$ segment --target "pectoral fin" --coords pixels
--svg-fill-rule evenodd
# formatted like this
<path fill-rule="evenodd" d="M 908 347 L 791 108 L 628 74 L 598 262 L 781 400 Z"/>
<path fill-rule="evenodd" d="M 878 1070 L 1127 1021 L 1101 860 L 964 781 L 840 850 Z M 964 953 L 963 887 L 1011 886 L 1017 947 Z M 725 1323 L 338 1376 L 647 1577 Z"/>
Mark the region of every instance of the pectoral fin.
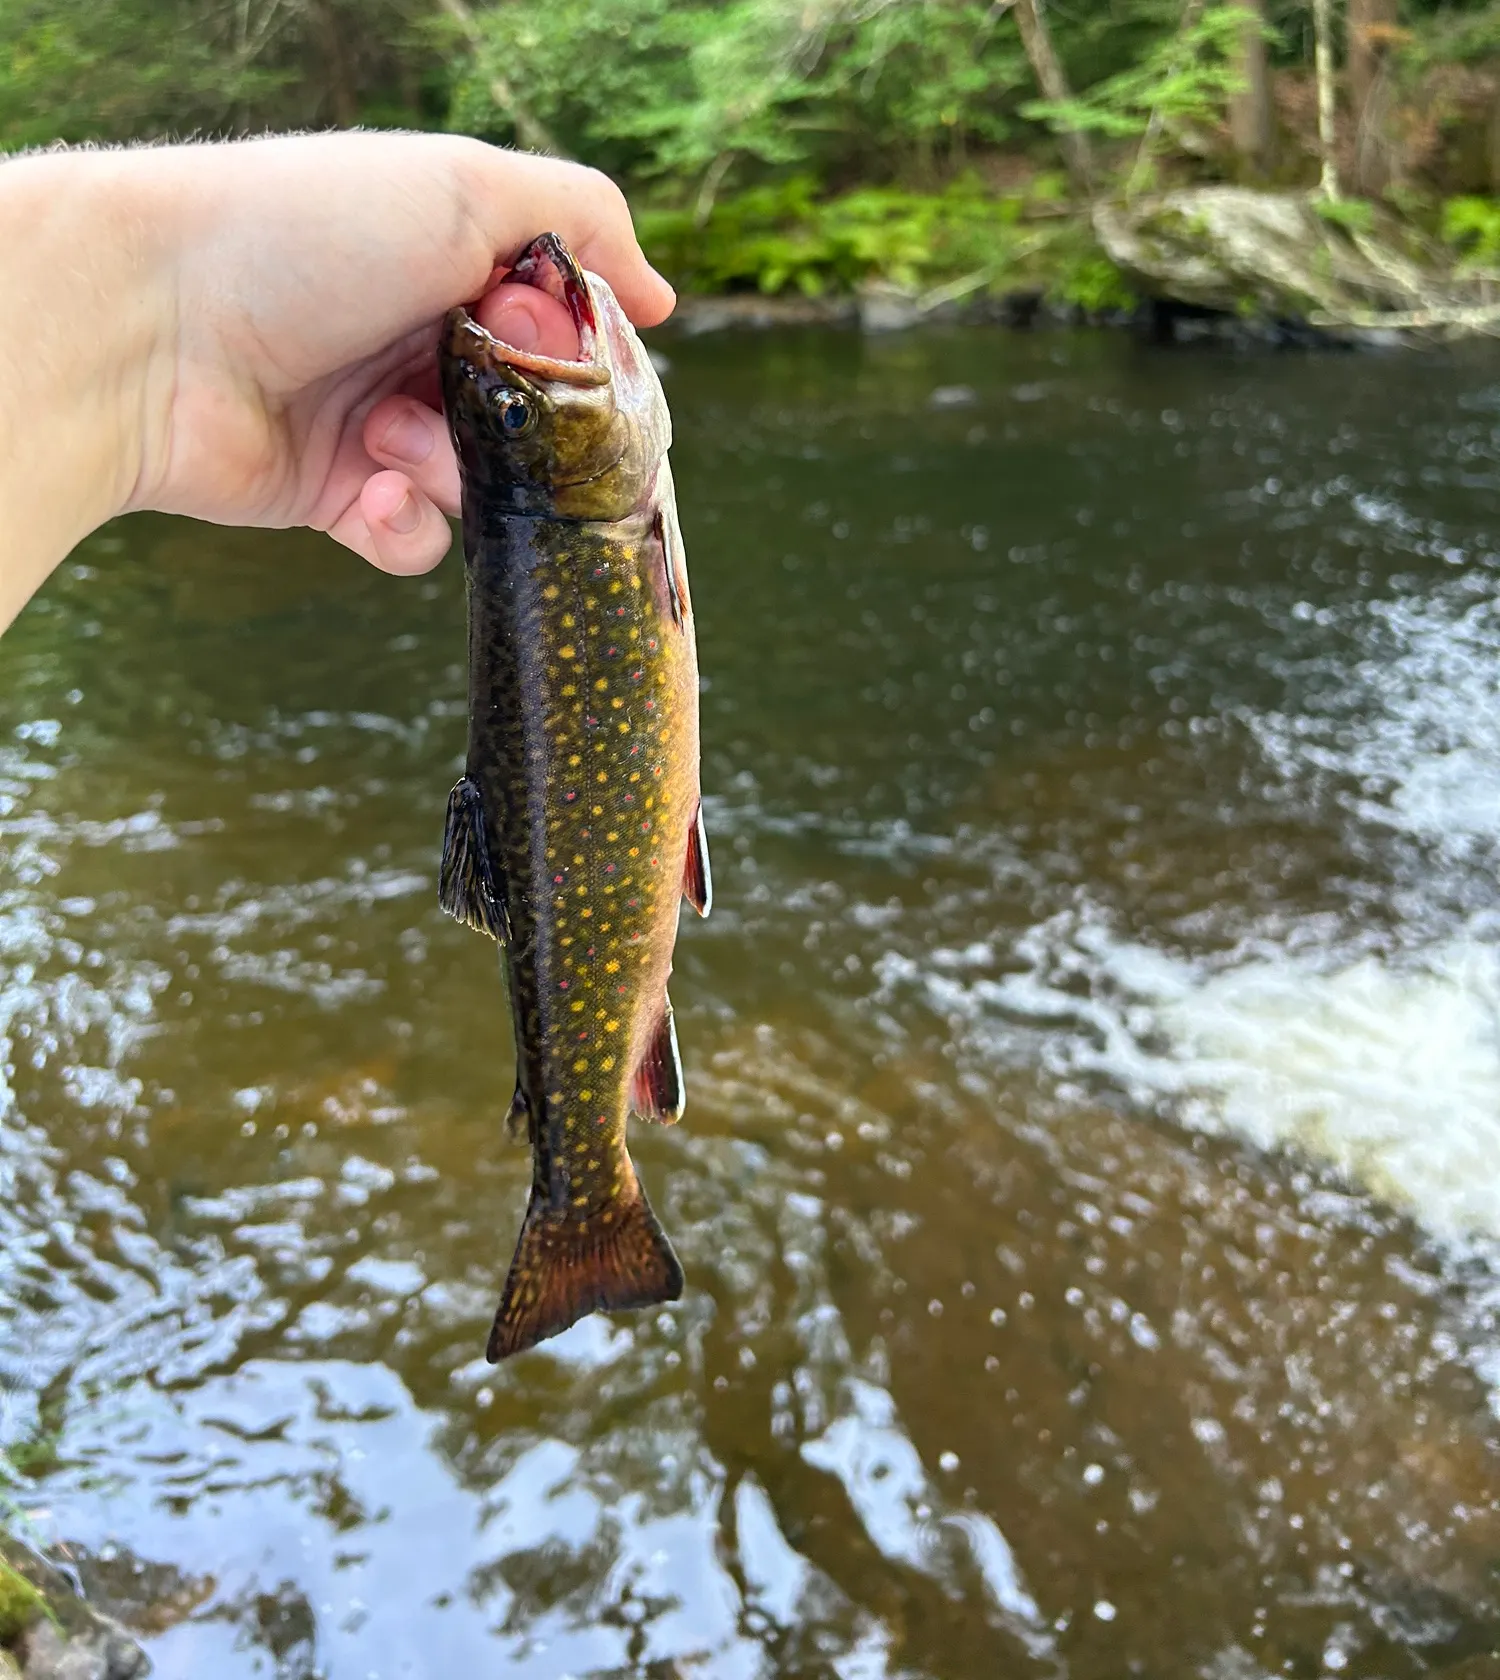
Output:
<path fill-rule="evenodd" d="M 482 797 L 475 783 L 466 776 L 455 786 L 449 798 L 440 874 L 440 904 L 445 911 L 461 922 L 504 943 L 510 938 L 504 898 L 495 880 L 489 859 Z"/>
<path fill-rule="evenodd" d="M 667 1124 L 675 1123 L 680 1117 L 685 1105 L 683 1078 L 670 999 L 664 999 L 664 1009 L 632 1080 L 630 1098 L 632 1111 L 645 1119 Z"/>
<path fill-rule="evenodd" d="M 683 894 L 701 916 L 707 917 L 712 905 L 712 879 L 708 847 L 700 800 L 690 832 L 686 861 Z"/>
<path fill-rule="evenodd" d="M 505 1125 L 510 1137 L 518 1141 L 528 1139 L 530 1126 L 530 1112 L 527 1098 L 518 1080 L 506 1118 Z"/>

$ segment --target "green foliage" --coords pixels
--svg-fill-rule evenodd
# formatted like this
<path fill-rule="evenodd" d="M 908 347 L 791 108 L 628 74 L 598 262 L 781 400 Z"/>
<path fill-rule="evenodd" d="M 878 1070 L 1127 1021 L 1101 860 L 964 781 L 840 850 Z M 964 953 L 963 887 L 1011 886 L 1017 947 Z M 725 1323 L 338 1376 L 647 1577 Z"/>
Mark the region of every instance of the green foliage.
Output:
<path fill-rule="evenodd" d="M 1441 226 L 1442 238 L 1463 252 L 1470 267 L 1486 268 L 1500 266 L 1500 198 L 1469 196 L 1450 199 L 1443 207 Z"/>
<path fill-rule="evenodd" d="M 1322 220 L 1351 232 L 1367 235 L 1373 233 L 1375 225 L 1375 206 L 1369 200 L 1354 198 L 1345 198 L 1337 200 L 1319 199 L 1314 202 L 1314 209 Z"/>
<path fill-rule="evenodd" d="M 940 194 L 918 194 L 895 189 L 867 188 L 820 202 L 812 178 L 801 176 L 722 200 L 704 222 L 686 210 L 645 212 L 638 219 L 642 239 L 652 260 L 687 288 L 702 291 L 757 289 L 769 293 L 795 289 L 809 296 L 851 288 L 868 277 L 880 276 L 916 290 L 965 273 L 998 274 L 1014 260 L 1021 245 L 1022 199 L 994 197 L 967 180 Z"/>
<path fill-rule="evenodd" d="M 733 171 L 742 186 L 775 171 L 890 180 L 939 160 L 957 161 L 974 142 L 999 143 L 1010 134 L 1015 93 L 1027 83 L 1028 70 L 1012 26 L 1001 29 L 1001 13 L 974 0 L 890 0 L 884 5 L 850 6 L 823 0 L 509 0 L 478 13 L 482 49 L 457 80 L 453 115 L 458 125 L 504 140 L 514 136 L 513 117 L 494 96 L 497 70 L 568 150 L 629 179 L 671 181 L 707 199 Z"/>
<path fill-rule="evenodd" d="M 39 1591 L 0 1558 L 0 1646 L 11 1644 L 34 1622 L 47 1613 L 46 1602 Z"/>
<path fill-rule="evenodd" d="M 1144 135 L 1153 122 L 1169 129 L 1219 120 L 1227 99 L 1240 85 L 1234 66 L 1234 55 L 1249 14 L 1237 5 L 1208 7 L 1186 25 L 1145 45 L 1136 59 L 1068 101 L 1032 101 L 1022 107 L 1022 113 L 1062 130 L 1100 134 L 1113 139 Z"/>
<path fill-rule="evenodd" d="M 106 0 L 0 0 L 0 150 L 52 142 L 175 136 L 365 118 L 369 106 L 400 107 L 402 121 L 420 123 L 432 99 L 431 50 L 421 30 L 428 0 L 309 0 L 293 7 L 270 0 Z"/>

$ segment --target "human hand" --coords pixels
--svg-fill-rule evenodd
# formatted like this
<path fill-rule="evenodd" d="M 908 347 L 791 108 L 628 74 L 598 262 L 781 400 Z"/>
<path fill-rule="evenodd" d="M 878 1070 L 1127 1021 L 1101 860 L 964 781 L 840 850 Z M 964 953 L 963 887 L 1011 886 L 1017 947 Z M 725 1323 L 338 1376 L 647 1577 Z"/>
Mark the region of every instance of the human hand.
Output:
<path fill-rule="evenodd" d="M 319 527 L 385 570 L 410 573 L 436 565 L 451 542 L 443 514 L 458 512 L 458 471 L 441 414 L 435 367 L 436 328 L 448 307 L 480 297 L 502 267 L 542 230 L 559 231 L 584 264 L 609 280 L 634 321 L 653 325 L 672 308 L 672 290 L 648 266 L 636 243 L 624 199 L 605 177 L 576 165 L 515 153 L 451 136 L 343 134 L 141 153 L 138 162 L 177 228 L 174 385 L 147 435 L 142 475 L 131 503 L 225 523 Z M 565 306 L 532 287 L 502 285 L 485 297 L 479 318 L 500 337 L 566 357 L 577 354 L 576 334 Z"/>
<path fill-rule="evenodd" d="M 413 573 L 436 565 L 451 541 L 443 514 L 457 512 L 457 468 L 440 414 L 435 369 L 437 326 L 448 307 L 482 298 L 480 320 L 521 347 L 576 355 L 576 336 L 566 309 L 536 288 L 495 284 L 503 268 L 539 231 L 558 231 L 586 266 L 604 275 L 635 322 L 650 326 L 670 312 L 674 295 L 639 252 L 623 197 L 605 177 L 567 162 L 511 153 L 459 136 L 353 133 L 114 152 L 50 153 L 0 162 L 0 353 L 0 625 L 4 625 L 72 545 L 115 513 L 152 508 L 227 524 L 320 527 L 386 571 Z"/>

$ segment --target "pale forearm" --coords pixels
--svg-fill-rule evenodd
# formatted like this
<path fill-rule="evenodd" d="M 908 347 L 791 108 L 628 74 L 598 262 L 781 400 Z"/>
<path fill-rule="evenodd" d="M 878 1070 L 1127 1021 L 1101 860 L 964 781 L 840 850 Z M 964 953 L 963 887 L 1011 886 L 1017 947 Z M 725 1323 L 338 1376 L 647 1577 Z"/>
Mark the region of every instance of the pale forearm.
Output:
<path fill-rule="evenodd" d="M 159 222 L 143 214 L 129 153 L 77 153 L 24 157 L 0 164 L 0 456 L 0 628 L 8 624 L 56 565 L 91 531 L 130 504 L 140 466 L 143 428 L 155 385 L 167 378 L 161 348 L 170 326 L 171 304 Z"/>

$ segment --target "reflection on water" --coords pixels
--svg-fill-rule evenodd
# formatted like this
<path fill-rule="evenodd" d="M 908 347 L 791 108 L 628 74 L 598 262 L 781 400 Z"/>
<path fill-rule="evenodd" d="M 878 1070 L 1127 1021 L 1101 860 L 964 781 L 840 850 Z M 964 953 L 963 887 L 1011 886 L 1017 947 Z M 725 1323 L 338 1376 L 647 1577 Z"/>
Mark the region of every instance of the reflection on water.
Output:
<path fill-rule="evenodd" d="M 1500 1208 L 1493 1183 L 1500 1091 L 1495 813 L 1500 810 L 1500 626 L 1495 607 L 1498 369 L 1482 362 L 1177 359 L 1109 339 L 952 334 L 877 341 L 813 334 L 675 345 L 669 378 L 702 641 L 708 813 L 722 892 L 711 921 L 684 927 L 675 986 L 691 1101 L 682 1127 L 639 1131 L 633 1148 L 690 1277 L 674 1309 L 584 1325 L 499 1370 L 479 1357 L 529 1176 L 501 1124 L 511 1058 L 492 954 L 435 909 L 440 814 L 463 747 L 460 576 L 393 583 L 312 540 L 138 520 L 96 538 L 7 635 L 0 693 L 0 1098 L 0 1488 L 140 1628 L 164 1677 L 614 1676 L 1059 1677 L 1468 1676 L 1492 1672 L 1500 1635 Z M 962 410 L 928 406 L 933 388 L 963 382 L 978 398 Z"/>

